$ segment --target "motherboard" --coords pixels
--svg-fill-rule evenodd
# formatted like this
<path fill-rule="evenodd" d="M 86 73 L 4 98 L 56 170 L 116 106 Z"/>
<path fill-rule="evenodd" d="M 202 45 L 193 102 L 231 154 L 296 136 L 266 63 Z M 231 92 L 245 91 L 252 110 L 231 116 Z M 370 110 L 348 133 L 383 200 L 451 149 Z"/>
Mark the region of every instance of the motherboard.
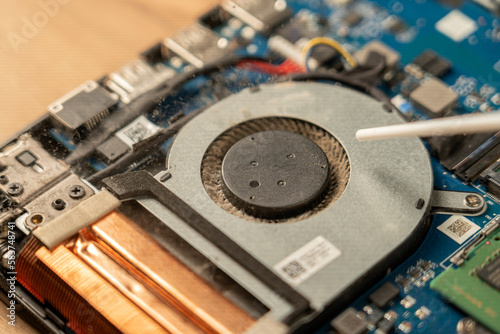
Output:
<path fill-rule="evenodd" d="M 187 28 L 157 43 L 115 72 L 98 79 L 90 79 L 48 106 L 46 115 L 0 145 L 0 287 L 4 303 L 44 333 L 315 333 L 319 334 L 404 333 L 500 333 L 500 132 L 359 142 L 354 135 L 360 129 L 500 110 L 500 0 L 225 0 Z"/>

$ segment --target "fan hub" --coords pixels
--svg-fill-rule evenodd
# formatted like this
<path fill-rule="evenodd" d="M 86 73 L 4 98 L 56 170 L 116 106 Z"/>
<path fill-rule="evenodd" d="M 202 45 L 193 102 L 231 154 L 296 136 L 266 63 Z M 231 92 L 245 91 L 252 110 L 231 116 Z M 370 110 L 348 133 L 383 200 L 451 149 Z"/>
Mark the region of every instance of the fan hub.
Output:
<path fill-rule="evenodd" d="M 293 214 L 308 206 L 312 202 L 320 198 L 328 183 L 328 174 L 329 166 L 327 157 L 320 147 L 311 140 L 299 134 L 286 131 L 262 131 L 246 137 L 234 144 L 225 156 L 222 165 L 222 178 L 228 198 L 239 208 L 254 215 L 269 218 L 276 218 Z"/>

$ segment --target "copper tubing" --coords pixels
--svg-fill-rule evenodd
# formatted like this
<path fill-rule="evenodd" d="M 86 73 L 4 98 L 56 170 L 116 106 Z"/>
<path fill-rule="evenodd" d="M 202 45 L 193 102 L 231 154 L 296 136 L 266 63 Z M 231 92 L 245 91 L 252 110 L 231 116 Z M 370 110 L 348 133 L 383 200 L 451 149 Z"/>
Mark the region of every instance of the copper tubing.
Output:
<path fill-rule="evenodd" d="M 75 319 L 72 323 L 75 330 L 80 333 L 99 333 L 99 329 L 89 326 L 96 315 L 89 312 L 85 304 L 87 303 L 101 316 L 111 323 L 119 332 L 132 334 L 139 333 L 169 333 L 167 331 L 103 278 L 89 267 L 65 246 L 60 246 L 51 252 L 43 246 L 36 252 L 36 256 L 66 285 L 86 302 L 81 304 L 56 303 L 56 308 L 66 316 Z M 45 299 L 62 300 L 65 296 L 65 290 L 51 291 Z M 107 329 L 102 333 L 116 332 L 116 330 Z"/>
<path fill-rule="evenodd" d="M 175 334 L 197 333 L 201 334 L 205 332 L 171 304 L 155 294 L 148 286 L 139 280 L 126 269 L 113 260 L 99 245 L 94 242 L 79 238 L 75 245 L 75 253 L 106 279 L 123 294 L 128 298 L 170 333 Z"/>
<path fill-rule="evenodd" d="M 43 303 L 48 303 L 57 309 L 68 321 L 68 326 L 78 333 L 86 334 L 105 333 L 172 333 L 176 334 L 205 333 L 243 333 L 254 324 L 255 320 L 223 296 L 163 248 L 138 226 L 120 213 L 113 212 L 94 224 L 90 229 L 80 231 L 79 237 L 51 252 L 33 238 L 26 245 L 20 255 L 17 267 L 19 281 Z"/>
<path fill-rule="evenodd" d="M 216 333 L 242 333 L 254 324 L 255 320 L 223 296 L 162 247 L 144 231 L 121 213 L 113 212 L 92 226 L 91 231 L 101 250 L 112 256 L 114 260 L 120 262 L 121 267 L 139 278 L 136 282 L 144 282 L 152 289 L 165 300 L 172 304 L 207 332 Z M 97 269 L 105 278 L 112 274 L 110 267 L 101 262 L 101 268 Z M 139 298 L 148 288 L 141 283 L 141 292 L 131 298 Z M 155 295 L 148 292 L 147 298 Z"/>

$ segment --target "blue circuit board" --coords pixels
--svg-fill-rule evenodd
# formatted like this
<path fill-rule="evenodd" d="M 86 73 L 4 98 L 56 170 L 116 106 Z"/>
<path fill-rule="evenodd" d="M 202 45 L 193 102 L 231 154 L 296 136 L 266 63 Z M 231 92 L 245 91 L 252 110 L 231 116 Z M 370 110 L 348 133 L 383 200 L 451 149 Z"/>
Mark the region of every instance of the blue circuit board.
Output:
<path fill-rule="evenodd" d="M 397 286 L 401 287 L 401 295 L 381 310 L 385 313 L 389 312 L 394 317 L 397 334 L 405 331 L 398 328 L 401 324 L 412 333 L 454 333 L 458 322 L 467 315 L 465 314 L 440 297 L 437 292 L 429 288 L 430 281 L 452 265 L 450 258 L 458 251 L 466 246 L 467 242 L 460 245 L 436 228 L 451 216 L 436 214 L 433 219 L 429 233 L 417 252 L 351 305 L 361 311 L 369 312 L 377 308 L 369 302 L 368 296 L 385 282 L 390 282 Z M 481 188 L 463 183 L 447 171 L 433 157 L 432 162 L 434 169 L 435 189 L 476 192 Z M 490 198 L 483 191 L 489 207 L 486 212 L 479 217 L 466 217 L 482 229 L 500 212 L 500 205 Z M 414 268 L 418 266 L 419 261 L 429 262 L 431 269 L 427 270 L 422 270 L 416 279 L 411 278 L 408 273 Z M 424 319 L 420 319 L 415 313 L 423 307 L 431 311 Z M 401 278 L 410 278 L 411 282 L 406 289 L 401 284 Z M 473 240 L 479 231 L 468 239 Z M 404 304 L 408 298 L 412 302 Z"/>
<path fill-rule="evenodd" d="M 380 40 L 401 54 L 401 68 L 411 63 L 414 58 L 428 48 L 452 62 L 452 69 L 440 79 L 451 87 L 459 97 L 459 103 L 455 110 L 457 114 L 494 111 L 500 107 L 500 19 L 473 1 L 465 1 L 459 9 L 453 9 L 437 0 L 396 0 L 352 1 L 348 5 L 334 6 L 335 1 L 319 0 L 289 0 L 288 3 L 294 14 L 327 19 L 329 29 L 323 36 L 334 38 L 353 53 L 372 40 Z M 437 292 L 430 289 L 429 282 L 452 264 L 449 258 L 468 243 L 459 244 L 436 228 L 451 216 L 437 214 L 432 219 L 432 224 L 424 242 L 415 253 L 380 282 L 374 282 L 374 286 L 351 305 L 367 316 L 377 308 L 368 301 L 369 294 L 387 281 L 401 288 L 401 295 L 381 310 L 393 319 L 396 333 L 452 333 L 465 314 L 439 296 Z M 202 76 L 186 85 L 178 94 L 167 99 L 147 118 L 160 127 L 168 127 L 170 118 L 179 112 L 187 113 L 215 103 L 218 99 L 208 78 Z M 469 240 L 473 239 L 500 211 L 500 205 L 488 195 L 485 188 L 477 182 L 470 184 L 465 183 L 448 171 L 433 157 L 435 189 L 460 191 L 479 192 L 484 196 L 488 205 L 487 212 L 477 217 L 466 217 L 480 228 Z M 476 30 L 460 42 L 455 41 L 436 29 L 436 24 L 452 10 L 458 10 L 476 23 Z M 227 70 L 223 75 L 230 93 L 274 79 L 270 76 L 242 70 Z M 257 33 L 247 45 L 236 50 L 239 55 L 262 57 L 269 55 L 268 37 Z M 214 29 L 219 35 L 228 39 L 235 39 L 243 34 L 243 26 L 229 22 Z M 400 98 L 398 104 L 400 110 L 416 119 L 428 117 L 404 98 Z M 386 28 L 387 20 L 395 17 L 402 20 L 407 27 L 403 33 L 393 34 Z M 358 25 L 344 29 L 342 19 L 350 12 L 359 13 L 362 17 Z M 50 134 L 70 151 L 74 148 L 71 139 L 54 129 Z M 420 272 L 418 277 L 410 277 L 405 287 L 401 283 L 402 279 L 408 278 L 409 272 L 423 261 L 428 264 L 427 269 Z M 383 88 L 392 99 L 401 95 L 402 85 Z M 106 167 L 100 161 L 91 160 L 91 164 L 97 171 Z M 180 72 L 189 65 L 175 66 L 168 60 L 166 65 Z M 328 322 L 318 333 L 329 333 L 331 328 Z M 373 325 L 368 331 L 375 332 L 377 328 Z"/>
<path fill-rule="evenodd" d="M 452 87 L 460 97 L 459 113 L 479 112 L 480 104 L 471 99 L 471 93 L 477 91 L 488 107 L 481 110 L 482 112 L 498 109 L 498 101 L 490 101 L 500 87 L 500 42 L 492 33 L 499 25 L 499 20 L 485 9 L 467 1 L 459 10 L 477 22 L 478 28 L 475 33 L 462 42 L 457 43 L 435 29 L 435 24 L 451 10 L 437 1 L 413 0 L 409 1 L 355 1 L 351 6 L 362 12 L 384 8 L 371 18 L 364 18 L 362 23 L 348 33 L 345 39 L 356 48 L 373 39 L 379 39 L 400 52 L 403 64 L 408 64 L 421 52 L 426 49 L 432 49 L 453 62 L 453 69 L 441 79 Z M 456 332 L 457 323 L 466 315 L 448 302 L 441 298 L 437 292 L 429 288 L 430 281 L 452 265 L 449 259 L 467 243 L 460 245 L 436 228 L 451 216 L 438 214 L 434 216 L 429 233 L 417 252 L 351 305 L 368 316 L 376 307 L 369 302 L 368 296 L 385 282 L 390 282 L 401 288 L 401 295 L 381 310 L 394 320 L 396 333 L 451 333 Z M 472 185 L 464 183 L 444 168 L 436 159 L 432 158 L 436 189 L 462 191 L 480 192 L 487 198 L 488 210 L 481 216 L 467 218 L 483 229 L 500 211 L 500 205 L 488 196 L 484 188 L 477 183 Z M 401 18 L 411 27 L 405 36 L 395 36 L 385 32 L 380 22 L 389 15 L 396 15 Z M 407 278 L 410 271 L 418 265 L 419 261 L 433 263 L 428 271 L 422 271 L 416 279 L 410 277 L 409 287 L 403 288 L 400 283 L 402 278 Z M 331 22 L 339 22 L 346 12 L 352 9 L 348 6 L 329 14 Z M 406 111 L 412 111 L 420 118 L 426 118 L 423 114 L 408 104 Z M 327 333 L 331 331 L 330 326 L 326 325 L 319 333 Z M 398 88 L 388 92 L 394 96 L 399 94 Z M 324 10 L 318 1 L 316 7 L 319 11 Z M 369 332 L 375 332 L 377 327 L 372 325 Z M 429 310 L 428 314 L 422 315 L 422 310 Z M 332 37 L 340 38 L 332 30 Z"/>

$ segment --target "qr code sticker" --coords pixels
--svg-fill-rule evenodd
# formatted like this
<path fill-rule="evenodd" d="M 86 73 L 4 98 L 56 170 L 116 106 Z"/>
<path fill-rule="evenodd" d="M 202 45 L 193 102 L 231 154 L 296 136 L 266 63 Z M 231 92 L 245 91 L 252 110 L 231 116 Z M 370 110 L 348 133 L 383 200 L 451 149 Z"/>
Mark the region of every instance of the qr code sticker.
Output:
<path fill-rule="evenodd" d="M 304 273 L 307 271 L 300 263 L 296 261 L 293 261 L 289 263 L 289 264 L 282 268 L 282 269 L 286 274 L 292 278 L 295 278 Z"/>
<path fill-rule="evenodd" d="M 481 228 L 470 220 L 462 216 L 452 216 L 437 228 L 439 230 L 458 243 L 461 244 L 471 237 Z"/>
<path fill-rule="evenodd" d="M 287 281 L 293 285 L 297 285 L 306 280 L 326 266 L 331 262 L 341 255 L 341 251 L 322 236 L 319 236 L 314 239 L 294 252 L 274 266 L 275 270 Z"/>
<path fill-rule="evenodd" d="M 137 123 L 135 127 L 131 128 L 124 132 L 132 141 L 137 142 L 138 142 L 144 138 L 149 135 L 149 131 L 143 124 L 139 123 Z"/>
<path fill-rule="evenodd" d="M 160 128 L 155 124 L 151 122 L 144 116 L 140 116 L 133 122 L 116 133 L 116 136 L 126 144 L 131 147 L 142 140 L 148 138 L 158 132 Z"/>
<path fill-rule="evenodd" d="M 461 219 L 457 219 L 449 226 L 446 228 L 460 238 L 461 237 L 469 231 L 472 227 L 472 225 L 465 221 Z"/>

